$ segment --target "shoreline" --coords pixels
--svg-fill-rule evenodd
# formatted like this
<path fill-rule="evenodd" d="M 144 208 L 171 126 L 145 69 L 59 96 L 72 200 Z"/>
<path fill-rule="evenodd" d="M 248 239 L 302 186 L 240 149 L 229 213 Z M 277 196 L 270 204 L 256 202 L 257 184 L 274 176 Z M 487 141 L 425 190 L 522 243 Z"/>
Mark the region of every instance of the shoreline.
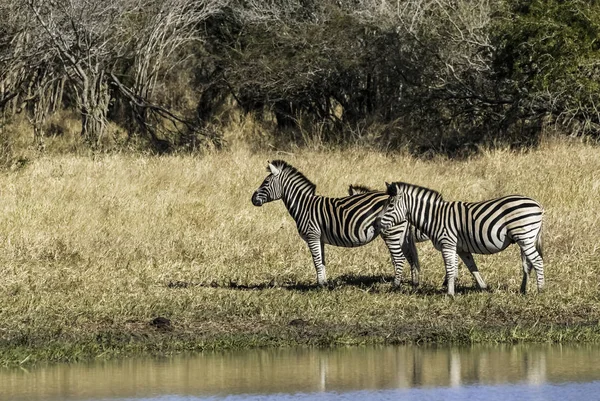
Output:
<path fill-rule="evenodd" d="M 353 346 L 395 345 L 434 346 L 453 346 L 519 344 L 600 344 L 600 325 L 597 321 L 572 325 L 558 324 L 509 327 L 456 327 L 449 329 L 434 327 L 423 329 L 416 327 L 403 327 L 392 330 L 380 327 L 319 327 L 312 323 L 295 319 L 283 327 L 270 326 L 253 333 L 235 332 L 228 334 L 210 332 L 198 335 L 174 328 L 168 329 L 155 329 L 150 324 L 148 329 L 128 332 L 109 330 L 71 339 L 20 339 L 31 342 L 27 345 L 4 342 L 0 343 L 0 366 L 7 368 L 30 366 L 47 363 L 69 363 L 137 357 L 162 357 L 171 355 L 209 351 L 248 350 L 259 348 L 276 348 L 307 347 L 330 348 Z"/>

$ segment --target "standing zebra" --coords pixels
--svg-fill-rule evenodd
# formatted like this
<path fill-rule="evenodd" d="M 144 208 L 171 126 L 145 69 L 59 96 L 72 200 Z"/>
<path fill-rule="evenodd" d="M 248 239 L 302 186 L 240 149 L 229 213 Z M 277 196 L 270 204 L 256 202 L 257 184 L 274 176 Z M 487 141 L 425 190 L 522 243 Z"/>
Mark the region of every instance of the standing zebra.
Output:
<path fill-rule="evenodd" d="M 380 230 L 375 227 L 375 221 L 389 198 L 387 194 L 382 192 L 369 192 L 341 198 L 331 198 L 315 195 L 316 186 L 291 165 L 279 159 L 268 164 L 267 171 L 270 173 L 252 196 L 252 205 L 261 206 L 265 203 L 281 199 L 296 223 L 299 234 L 309 247 L 317 275 L 317 283 L 322 286 L 327 285 L 324 254 L 324 245 L 328 244 L 343 247 L 355 247 L 365 245 L 380 235 L 388 247 L 395 270 L 394 286 L 400 286 L 402 269 L 406 255 L 411 255 L 410 259 L 413 285 L 418 285 L 418 264 L 414 242 L 404 242 L 407 223 L 391 226 L 385 230 Z"/>
<path fill-rule="evenodd" d="M 420 230 L 416 228 L 411 224 L 409 224 L 406 231 L 404 242 L 410 242 L 413 244 L 428 241 L 429 237 Z M 420 273 L 420 266 L 417 253 L 416 246 L 406 246 L 410 251 L 414 250 L 414 256 L 407 252 L 405 255 L 412 267 L 416 263 L 416 268 Z M 372 192 L 376 192 L 375 190 L 363 185 L 350 185 L 348 189 L 349 195 Z M 480 275 L 477 283 L 481 289 L 485 289 L 486 285 Z M 456 270 L 455 279 L 458 278 L 458 255 L 456 255 L 457 260 L 455 266 Z M 446 274 L 442 286 L 447 288 L 448 278 Z M 473 274 L 475 278 L 477 276 Z"/>
<path fill-rule="evenodd" d="M 517 243 L 521 249 L 523 276 L 520 292 L 526 293 L 528 276 L 533 268 L 536 272 L 538 292 L 543 290 L 544 282 L 542 247 L 542 221 L 543 209 L 535 200 L 519 195 L 512 195 L 480 202 L 445 202 L 439 192 L 418 186 L 400 182 L 387 184 L 387 193 L 390 197 L 379 217 L 377 225 L 382 229 L 394 226 L 405 221 L 423 231 L 432 241 L 436 249 L 442 252 L 448 279 L 447 293 L 453 296 L 456 269 L 457 253 L 475 277 L 480 287 L 486 288 L 471 253 L 492 254 L 503 250 L 512 243 Z"/>

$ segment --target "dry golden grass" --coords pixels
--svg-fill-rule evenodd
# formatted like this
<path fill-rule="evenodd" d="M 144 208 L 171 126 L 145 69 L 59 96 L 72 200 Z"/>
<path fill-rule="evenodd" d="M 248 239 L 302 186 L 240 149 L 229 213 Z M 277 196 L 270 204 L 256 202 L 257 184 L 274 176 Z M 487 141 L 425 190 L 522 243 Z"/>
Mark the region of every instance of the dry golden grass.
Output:
<path fill-rule="evenodd" d="M 590 145 L 551 140 L 532 152 L 514 152 L 506 150 L 483 151 L 479 156 L 459 162 L 442 158 L 426 161 L 401 154 L 387 154 L 361 149 L 320 151 L 300 150 L 292 154 L 251 151 L 245 148 L 199 156 L 156 157 L 121 155 L 91 157 L 55 156 L 36 159 L 20 169 L 0 174 L 0 276 L 0 364 L 46 360 L 66 360 L 136 352 L 165 352 L 222 347 L 301 344 L 353 344 L 367 342 L 434 341 L 438 342 L 593 341 L 600 339 L 599 312 L 600 149 Z M 531 279 L 527 297 L 517 294 L 521 278 L 519 253 L 516 245 L 497 255 L 475 257 L 490 292 L 477 292 L 467 270 L 461 265 L 456 299 L 447 298 L 440 287 L 444 273 L 441 255 L 427 243 L 418 245 L 422 268 L 422 286 L 416 291 L 409 290 L 409 271 L 405 270 L 405 290 L 391 291 L 392 266 L 382 240 L 354 249 L 326 247 L 327 273 L 334 286 L 329 289 L 313 288 L 316 278 L 308 249 L 297 233 L 295 224 L 280 201 L 255 208 L 249 198 L 265 177 L 266 160 L 281 158 L 295 166 L 317 185 L 318 194 L 343 197 L 350 182 L 382 188 L 385 181 L 403 180 L 439 190 L 447 200 L 475 201 L 516 192 L 535 198 L 545 207 L 544 239 L 547 292 L 538 295 Z M 155 316 L 165 316 L 173 322 L 170 330 L 158 330 L 148 324 Z"/>

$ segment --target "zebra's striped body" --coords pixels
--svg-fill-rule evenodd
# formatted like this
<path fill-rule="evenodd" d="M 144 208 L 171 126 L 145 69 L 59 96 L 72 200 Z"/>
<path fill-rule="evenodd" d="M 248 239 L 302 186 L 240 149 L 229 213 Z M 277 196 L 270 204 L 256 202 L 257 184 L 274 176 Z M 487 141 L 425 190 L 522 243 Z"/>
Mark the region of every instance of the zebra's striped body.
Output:
<path fill-rule="evenodd" d="M 316 186 L 292 166 L 280 160 L 268 164 L 269 174 L 252 196 L 252 203 L 256 206 L 275 200 L 281 199 L 296 223 L 299 234 L 309 247 L 317 273 L 318 285 L 326 285 L 326 278 L 324 252 L 324 245 L 328 244 L 343 247 L 355 247 L 365 245 L 380 235 L 388 246 L 396 271 L 394 284 L 399 285 L 401 278 L 401 269 L 404 263 L 405 253 L 416 254 L 416 250 L 407 249 L 413 244 L 403 242 L 407 224 L 403 223 L 380 231 L 375 225 L 375 221 L 387 201 L 387 194 L 379 192 L 369 192 L 341 198 L 331 198 L 315 195 Z M 413 284 L 418 284 L 418 272 L 413 265 Z"/>
<path fill-rule="evenodd" d="M 513 243 L 517 243 L 521 249 L 523 276 L 521 291 L 525 294 L 528 276 L 533 268 L 536 272 L 538 290 L 543 290 L 544 282 L 541 236 L 543 208 L 534 200 L 520 195 L 512 195 L 481 202 L 445 202 L 441 195 L 433 190 L 405 183 L 397 182 L 388 185 L 388 194 L 390 198 L 378 221 L 380 228 L 390 227 L 405 221 L 422 231 L 430 238 L 435 248 L 441 251 L 444 259 L 448 281 L 448 294 L 454 295 L 454 283 L 456 275 L 456 255 L 458 254 L 474 275 L 480 287 L 485 288 L 471 253 L 488 254 L 500 252 Z"/>

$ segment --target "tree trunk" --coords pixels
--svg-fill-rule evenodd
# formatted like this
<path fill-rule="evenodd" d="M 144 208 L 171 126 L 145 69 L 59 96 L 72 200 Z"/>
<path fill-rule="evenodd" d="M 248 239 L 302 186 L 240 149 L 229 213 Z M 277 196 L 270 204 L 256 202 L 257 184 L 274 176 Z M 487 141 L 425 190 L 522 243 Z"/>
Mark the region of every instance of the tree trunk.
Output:
<path fill-rule="evenodd" d="M 82 123 L 81 135 L 85 142 L 95 148 L 99 145 L 105 133 L 107 122 L 107 116 L 110 99 L 110 95 L 105 77 L 103 71 L 101 73 L 92 77 L 94 81 L 90 84 L 88 79 L 84 79 L 82 91 L 79 96 L 80 108 Z"/>

